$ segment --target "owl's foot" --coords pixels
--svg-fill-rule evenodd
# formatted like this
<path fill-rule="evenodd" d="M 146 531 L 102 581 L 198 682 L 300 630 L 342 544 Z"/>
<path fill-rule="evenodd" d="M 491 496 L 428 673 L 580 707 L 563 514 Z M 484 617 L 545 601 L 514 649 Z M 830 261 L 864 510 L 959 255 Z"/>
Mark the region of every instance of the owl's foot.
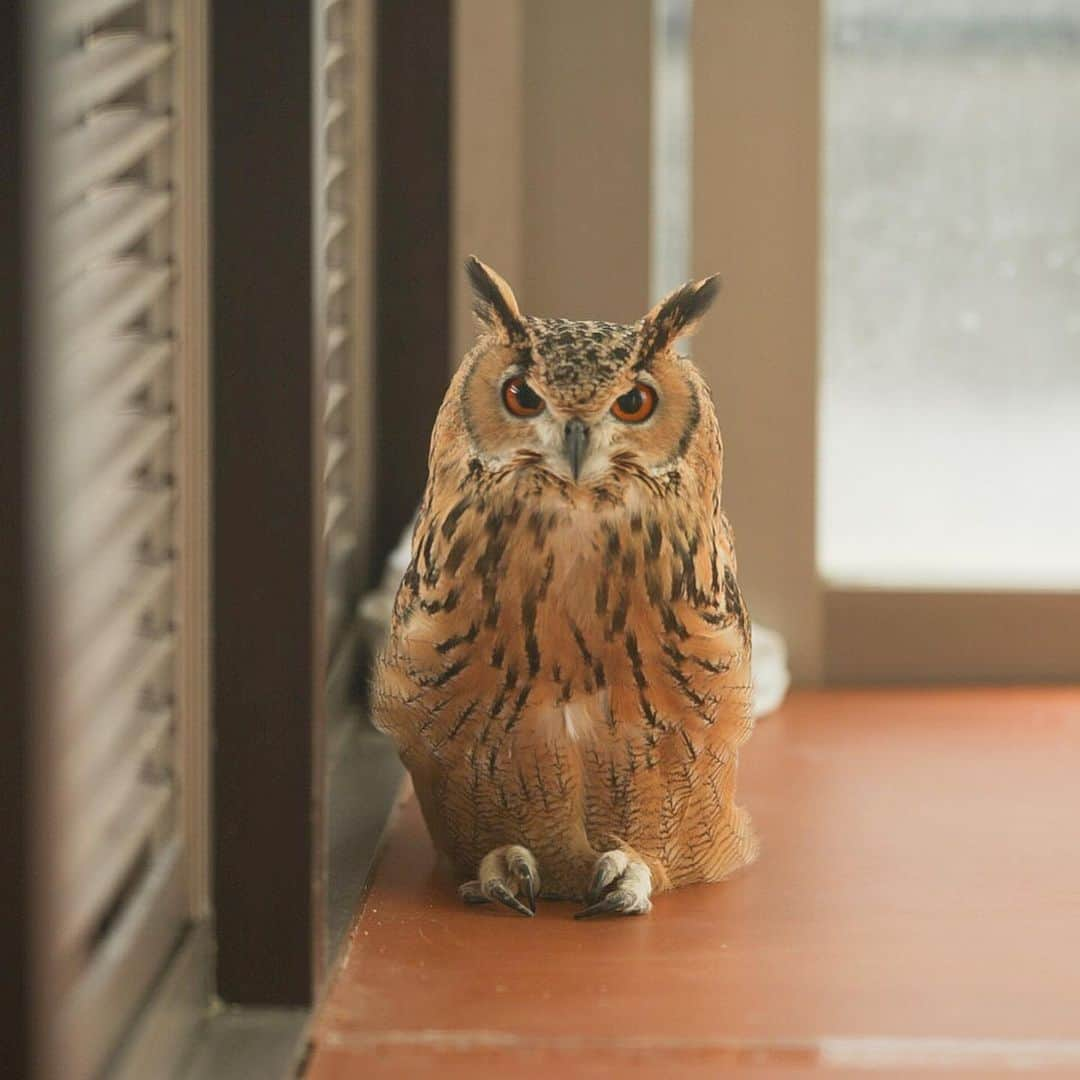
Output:
<path fill-rule="evenodd" d="M 647 914 L 651 909 L 652 880 L 650 870 L 644 863 L 632 858 L 620 850 L 612 850 L 603 854 L 597 859 L 587 899 L 590 906 L 575 914 L 575 918 L 588 918 L 606 913 L 628 915 Z"/>
<path fill-rule="evenodd" d="M 520 845 L 507 845 L 490 851 L 480 863 L 478 879 L 466 882 L 459 887 L 459 896 L 467 903 L 481 903 L 496 901 L 525 916 L 532 917 L 535 913 L 536 897 L 540 889 L 540 878 L 536 859 L 528 849 Z M 528 906 L 517 898 L 523 894 Z"/>

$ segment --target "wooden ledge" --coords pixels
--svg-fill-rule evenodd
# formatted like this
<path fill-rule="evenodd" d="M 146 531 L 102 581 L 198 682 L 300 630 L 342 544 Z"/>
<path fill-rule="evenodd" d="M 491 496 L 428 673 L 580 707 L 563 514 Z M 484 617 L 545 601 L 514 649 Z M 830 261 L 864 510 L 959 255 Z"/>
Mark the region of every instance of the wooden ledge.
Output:
<path fill-rule="evenodd" d="M 309 1078 L 417 1076 L 432 1068 L 451 1076 L 593 1076 L 624 1069 L 643 1076 L 857 1074 L 886 1068 L 903 1074 L 995 1076 L 1022 1067 L 1080 1075 L 1080 689 L 995 689 L 991 690 L 805 692 L 763 722 L 743 753 L 740 798 L 750 809 L 764 841 L 761 860 L 725 883 L 662 894 L 649 917 L 575 923 L 572 904 L 544 902 L 533 921 L 493 906 L 465 908 L 438 868 L 413 797 L 405 797 L 371 890 L 352 932 L 350 951 L 315 1024 Z"/>

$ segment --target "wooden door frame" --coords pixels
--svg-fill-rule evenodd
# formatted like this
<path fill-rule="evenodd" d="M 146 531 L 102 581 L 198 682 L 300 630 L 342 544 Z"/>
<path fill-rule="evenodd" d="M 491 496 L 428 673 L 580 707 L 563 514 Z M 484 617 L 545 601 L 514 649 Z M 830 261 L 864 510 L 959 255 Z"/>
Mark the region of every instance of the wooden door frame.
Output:
<path fill-rule="evenodd" d="M 448 381 L 447 358 L 451 334 L 450 265 L 452 67 L 453 0 L 399 0 L 375 6 L 375 428 L 374 457 L 375 491 L 374 538 L 370 577 L 373 581 L 417 507 L 426 481 L 429 434 Z"/>
<path fill-rule="evenodd" d="M 9 626 L 0 643 L 0 721 L 5 752 L 0 757 L 0 788 L 4 794 L 3 851 L 4 874 L 0 874 L 0 970 L 4 971 L 1 1007 L 5 1067 L 15 1075 L 30 1075 L 32 1058 L 34 901 L 32 896 L 31 843 L 34 836 L 32 786 L 34 772 L 31 724 L 33 697 L 30 633 L 32 622 L 32 515 L 30 486 L 31 376 L 29 309 L 30 223 L 29 143 L 29 3 L 6 4 L 0 12 L 0 338 L 3 342 L 0 405 L 0 497 L 7 509 L 5 527 L 0 530 L 0 607 Z"/>
<path fill-rule="evenodd" d="M 213 432 L 213 795 L 213 883 L 219 996 L 233 1004 L 310 1006 L 324 975 L 327 664 L 324 619 L 322 416 L 315 313 L 316 125 L 314 26 L 323 6 L 275 0 L 257 14 L 220 1 L 211 7 L 212 126 Z M 427 437 L 445 386 L 449 335 L 451 0 L 410 0 L 374 9 L 375 71 L 374 416 L 380 417 L 373 446 L 374 532 L 370 566 L 377 567 L 417 505 L 426 474 Z"/>
<path fill-rule="evenodd" d="M 319 474 L 313 341 L 313 13 L 312 4 L 273 0 L 254 12 L 246 6 L 214 2 L 211 15 L 212 352 L 213 477 L 213 893 L 217 942 L 217 990 L 226 1002 L 254 1005 L 308 1005 L 320 979 L 321 790 L 324 662 L 322 643 L 322 478 Z"/>

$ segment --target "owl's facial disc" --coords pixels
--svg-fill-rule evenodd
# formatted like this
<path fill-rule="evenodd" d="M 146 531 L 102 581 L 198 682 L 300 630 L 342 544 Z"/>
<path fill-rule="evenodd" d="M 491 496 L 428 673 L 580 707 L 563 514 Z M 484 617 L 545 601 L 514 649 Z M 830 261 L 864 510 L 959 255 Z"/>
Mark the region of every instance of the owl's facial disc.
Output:
<path fill-rule="evenodd" d="M 601 475 L 608 467 L 608 442 L 599 419 L 581 410 L 569 410 L 557 404 L 548 404 L 542 396 L 541 387 L 529 389 L 544 403 L 541 410 L 532 416 L 519 418 L 511 409 L 510 415 L 518 420 L 517 442 L 520 447 L 536 454 L 547 471 L 577 483 L 586 483 Z"/>
<path fill-rule="evenodd" d="M 627 373 L 615 380 L 591 402 L 583 403 L 568 400 L 538 372 L 528 377 L 516 366 L 505 372 L 501 395 L 505 413 L 515 424 L 518 446 L 540 457 L 546 470 L 585 486 L 612 471 L 614 455 L 632 453 L 645 465 L 650 455 L 647 451 L 649 431 L 660 400 L 660 393 L 651 374 Z"/>
<path fill-rule="evenodd" d="M 517 364 L 503 372 L 500 393 L 503 420 L 509 429 L 506 433 L 515 449 L 534 456 L 523 467 L 541 463 L 548 471 L 578 483 L 585 483 L 603 474 L 610 466 L 610 455 L 614 441 L 608 424 L 619 425 L 612 417 L 629 417 L 624 405 L 635 407 L 643 419 L 657 398 L 655 390 L 647 386 L 642 387 L 646 396 L 633 388 L 620 396 L 607 415 L 603 406 L 608 395 L 598 402 L 582 404 L 568 400 L 539 373 L 531 377 Z"/>
<path fill-rule="evenodd" d="M 546 408 L 546 403 L 521 373 L 511 373 L 502 386 L 502 402 L 508 412 L 518 419 L 538 419 Z M 588 446 L 589 428 L 580 417 L 572 416 L 564 425 L 562 450 L 574 482 L 579 481 Z M 540 435 L 548 434 L 550 440 L 551 423 L 548 419 Z"/>
<path fill-rule="evenodd" d="M 460 412 L 472 452 L 492 469 L 525 472 L 539 469 L 585 489 L 615 479 L 619 483 L 644 471 L 658 475 L 683 457 L 701 415 L 698 394 L 689 363 L 667 349 L 644 365 L 632 347 L 636 328 L 528 320 L 530 340 L 525 348 L 484 339 L 462 372 Z"/>

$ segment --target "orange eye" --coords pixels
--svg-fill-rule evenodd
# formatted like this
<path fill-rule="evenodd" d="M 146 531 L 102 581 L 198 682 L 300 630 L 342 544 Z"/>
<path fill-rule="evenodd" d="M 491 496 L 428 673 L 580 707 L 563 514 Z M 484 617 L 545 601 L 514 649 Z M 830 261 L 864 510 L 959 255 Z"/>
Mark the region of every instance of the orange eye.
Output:
<path fill-rule="evenodd" d="M 658 398 L 656 391 L 647 384 L 638 381 L 631 390 L 617 398 L 612 407 L 611 412 L 619 420 L 629 423 L 639 423 L 651 416 L 656 406 Z"/>
<path fill-rule="evenodd" d="M 515 376 L 507 381 L 503 386 L 502 393 L 504 403 L 507 409 L 514 415 L 520 417 L 534 417 L 544 410 L 544 401 L 528 384 L 523 376 Z"/>

